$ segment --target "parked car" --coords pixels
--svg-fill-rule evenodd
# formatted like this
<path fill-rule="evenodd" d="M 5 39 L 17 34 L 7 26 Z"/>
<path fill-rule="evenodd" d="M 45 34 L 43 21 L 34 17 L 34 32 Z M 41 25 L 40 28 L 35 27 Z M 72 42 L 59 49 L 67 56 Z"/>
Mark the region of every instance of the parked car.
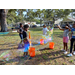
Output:
<path fill-rule="evenodd" d="M 41 24 L 40 27 L 43 27 L 44 24 Z"/>
<path fill-rule="evenodd" d="M 40 24 L 37 24 L 37 27 L 40 27 Z"/>
<path fill-rule="evenodd" d="M 46 24 L 46 26 L 49 26 L 49 24 Z"/>
<path fill-rule="evenodd" d="M 33 25 L 32 28 L 36 28 L 37 26 L 38 25 Z"/>

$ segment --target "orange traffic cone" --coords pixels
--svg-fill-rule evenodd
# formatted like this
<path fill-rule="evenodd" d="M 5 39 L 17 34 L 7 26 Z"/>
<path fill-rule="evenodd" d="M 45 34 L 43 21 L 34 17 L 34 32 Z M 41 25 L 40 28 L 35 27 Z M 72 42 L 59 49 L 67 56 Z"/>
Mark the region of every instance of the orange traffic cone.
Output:
<path fill-rule="evenodd" d="M 29 39 L 31 39 L 31 36 L 29 31 Z"/>

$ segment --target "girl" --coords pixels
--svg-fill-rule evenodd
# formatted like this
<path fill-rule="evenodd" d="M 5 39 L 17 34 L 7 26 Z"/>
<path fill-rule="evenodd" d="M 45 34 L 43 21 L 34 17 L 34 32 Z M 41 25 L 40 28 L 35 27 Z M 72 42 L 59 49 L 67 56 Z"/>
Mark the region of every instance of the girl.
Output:
<path fill-rule="evenodd" d="M 28 57 L 28 53 L 29 47 L 30 46 L 29 42 L 27 38 L 27 32 L 29 28 L 29 26 L 28 25 L 24 25 L 23 37 L 24 45 L 24 49 L 25 47 L 24 52 L 23 56 L 25 57 Z"/>
<path fill-rule="evenodd" d="M 58 28 L 63 31 L 64 31 L 63 36 L 63 45 L 64 47 L 62 51 L 65 51 L 64 54 L 67 54 L 68 45 L 69 35 L 68 36 L 70 30 L 71 32 L 71 29 L 70 29 L 68 24 L 66 24 L 65 29 L 62 29 L 58 24 Z M 65 50 L 66 47 L 66 52 Z"/>
<path fill-rule="evenodd" d="M 73 56 L 74 54 L 75 56 L 75 24 L 73 24 L 73 28 L 71 30 L 72 34 L 71 32 L 71 45 L 70 50 L 70 54 L 66 55 L 69 56 Z M 73 42 L 74 44 L 74 50 L 73 55 L 72 54 Z"/>

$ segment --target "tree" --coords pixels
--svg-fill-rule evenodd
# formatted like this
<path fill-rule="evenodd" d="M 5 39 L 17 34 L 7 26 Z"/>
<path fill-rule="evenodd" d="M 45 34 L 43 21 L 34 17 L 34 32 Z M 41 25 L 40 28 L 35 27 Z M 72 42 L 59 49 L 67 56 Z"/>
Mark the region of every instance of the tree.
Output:
<path fill-rule="evenodd" d="M 6 32 L 7 30 L 7 26 L 6 17 L 8 10 L 6 9 L 0 9 L 0 14 L 1 26 L 1 30 L 2 32 Z"/>
<path fill-rule="evenodd" d="M 49 21 L 52 20 L 53 22 L 53 24 L 56 20 L 67 17 L 72 11 L 69 9 L 46 9 L 45 11 L 45 15 L 44 13 L 45 17 L 43 17 Z"/>
<path fill-rule="evenodd" d="M 23 12 L 26 12 L 26 9 L 17 9 L 16 13 L 17 11 L 17 17 L 20 22 L 23 22 L 24 20 L 24 16 Z"/>
<path fill-rule="evenodd" d="M 42 18 L 43 16 L 43 10 L 37 9 L 36 8 L 35 16 L 39 18 L 40 20 L 40 26 L 43 20 Z"/>
<path fill-rule="evenodd" d="M 1 26 L 1 30 L 2 32 L 6 32 L 7 30 L 7 23 L 13 22 L 12 21 L 14 22 L 19 21 L 23 21 L 23 16 L 24 18 L 23 13 L 26 9 L 8 9 L 10 10 L 6 9 L 0 9 L 0 16 Z M 7 18 L 7 22 L 6 21 Z"/>
<path fill-rule="evenodd" d="M 36 17 L 34 12 L 33 9 L 28 9 L 27 8 L 26 13 L 24 17 L 24 18 L 26 21 L 30 21 L 30 22 L 34 20 L 35 16 Z"/>
<path fill-rule="evenodd" d="M 16 11 L 18 10 L 14 9 L 10 9 L 10 11 L 9 9 L 6 17 L 7 23 L 7 24 L 11 24 L 12 23 L 17 22 L 17 18 L 18 18 L 16 14 Z"/>

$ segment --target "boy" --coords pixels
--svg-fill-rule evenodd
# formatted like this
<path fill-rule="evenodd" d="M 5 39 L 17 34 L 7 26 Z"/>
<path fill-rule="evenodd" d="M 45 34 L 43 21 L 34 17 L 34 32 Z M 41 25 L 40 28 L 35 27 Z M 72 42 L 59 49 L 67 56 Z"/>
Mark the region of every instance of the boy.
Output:
<path fill-rule="evenodd" d="M 49 31 L 46 26 L 47 25 L 43 25 L 43 35 L 46 35 L 47 33 L 47 31 Z"/>
<path fill-rule="evenodd" d="M 66 55 L 69 56 L 73 56 L 74 54 L 75 56 L 75 24 L 73 24 L 73 27 L 71 31 L 72 32 L 71 35 L 71 43 L 70 50 L 70 54 Z M 73 45 L 74 43 L 74 50 L 73 55 L 72 55 L 72 51 Z"/>
<path fill-rule="evenodd" d="M 26 24 L 27 25 L 24 25 L 23 37 L 24 45 L 24 49 L 25 47 L 24 51 L 24 55 L 22 56 L 27 57 L 28 57 L 28 53 L 29 47 L 30 46 L 29 42 L 27 38 L 27 32 L 29 28 L 30 27 Z"/>
<path fill-rule="evenodd" d="M 20 27 L 18 31 L 19 35 L 22 41 L 23 37 L 23 33 L 22 35 L 23 31 L 23 27 L 22 23 L 20 23 Z"/>

